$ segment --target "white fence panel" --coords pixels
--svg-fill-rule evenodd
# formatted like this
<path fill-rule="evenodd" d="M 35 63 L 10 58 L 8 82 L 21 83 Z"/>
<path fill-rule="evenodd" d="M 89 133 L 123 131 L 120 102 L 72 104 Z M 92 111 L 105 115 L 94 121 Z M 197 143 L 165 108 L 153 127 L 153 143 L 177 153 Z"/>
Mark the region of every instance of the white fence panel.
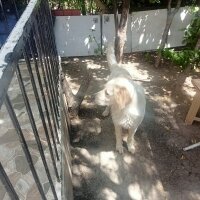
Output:
<path fill-rule="evenodd" d="M 162 35 L 164 28 L 164 27 L 166 20 L 166 10 L 149 10 L 151 11 L 146 11 L 136 12 L 132 13 L 132 22 L 131 26 L 132 36 L 132 50 L 133 52 L 138 51 L 149 50 L 156 49 L 159 45 Z"/>
<path fill-rule="evenodd" d="M 102 45 L 106 46 L 107 42 L 113 41 L 115 35 L 114 20 L 114 14 L 102 14 L 102 21 L 100 16 L 60 16 L 56 18 L 54 29 L 56 39 L 56 43 L 58 52 L 61 57 L 78 56 L 82 56 L 95 55 L 101 44 L 101 36 L 102 38 Z M 134 12 L 130 15 L 128 20 L 127 35 L 124 51 L 126 53 L 141 51 L 155 50 L 159 47 L 166 22 L 167 14 L 167 9 L 160 9 L 158 10 L 153 10 L 137 12 Z M 165 47 L 172 47 L 183 46 L 182 42 L 184 33 L 184 29 L 188 26 L 191 20 L 192 16 L 189 12 L 189 8 L 183 6 L 178 12 L 175 16 L 172 23 L 169 33 L 168 38 L 168 43 Z"/>
<path fill-rule="evenodd" d="M 103 41 L 102 41 L 104 46 L 109 42 L 113 41 L 115 36 L 115 32 L 114 15 L 112 14 L 104 14 L 102 17 L 102 37 Z M 132 38 L 131 27 L 131 17 L 129 14 L 127 29 L 127 36 L 125 45 L 124 50 L 125 53 L 129 53 L 132 52 L 132 47 L 131 42 Z M 120 16 L 119 14 L 119 18 L 120 20 Z"/>
<path fill-rule="evenodd" d="M 101 43 L 100 36 L 101 33 L 100 28 L 100 16 L 94 15 L 96 16 L 57 16 L 55 22 L 54 30 L 55 34 L 56 42 L 58 53 L 61 57 L 76 56 L 83 56 L 94 55 L 96 49 L 97 51 L 98 47 L 97 43 L 99 44 Z M 93 40 L 91 42 L 91 38 L 92 36 Z M 94 40 L 95 38 L 96 42 Z"/>
<path fill-rule="evenodd" d="M 167 15 L 167 10 L 165 9 L 158 9 L 160 10 L 155 10 L 136 12 L 132 13 L 132 22 L 131 26 L 132 36 L 132 52 L 140 51 L 153 50 L 157 49 L 159 47 L 164 29 L 165 27 Z M 189 24 L 191 20 L 192 16 L 189 12 L 189 9 L 186 7 L 182 8 L 181 8 L 175 16 L 169 31 L 168 38 L 168 42 L 166 46 L 167 47 L 172 47 L 183 46 L 182 42 L 184 34 L 184 30 Z"/>
<path fill-rule="evenodd" d="M 192 18 L 192 14 L 189 12 L 189 8 L 185 7 L 181 8 L 180 8 L 178 12 L 175 16 L 172 22 L 168 36 L 168 42 L 167 47 L 172 47 L 183 46 L 182 41 L 183 41 L 184 31 L 186 27 L 190 24 Z"/>

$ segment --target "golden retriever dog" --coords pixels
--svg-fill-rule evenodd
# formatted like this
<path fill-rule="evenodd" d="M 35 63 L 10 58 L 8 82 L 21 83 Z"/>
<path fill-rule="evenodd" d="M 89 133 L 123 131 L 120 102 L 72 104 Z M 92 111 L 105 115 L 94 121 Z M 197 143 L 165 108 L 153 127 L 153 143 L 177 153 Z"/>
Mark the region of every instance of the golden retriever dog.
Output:
<path fill-rule="evenodd" d="M 103 111 L 103 116 L 107 116 L 111 110 L 111 115 L 115 129 L 116 141 L 116 149 L 119 153 L 123 153 L 122 136 L 122 130 L 125 129 L 128 131 L 127 143 L 128 151 L 134 153 L 135 149 L 134 142 L 134 135 L 138 127 L 141 123 L 144 117 L 146 103 L 144 91 L 143 87 L 133 82 L 130 75 L 127 70 L 123 69 L 121 65 L 116 62 L 113 45 L 109 45 L 107 49 L 107 59 L 109 67 L 111 72 L 107 83 L 105 84 L 104 89 L 97 93 L 95 97 L 95 101 L 98 105 L 107 106 L 104 112 Z"/>

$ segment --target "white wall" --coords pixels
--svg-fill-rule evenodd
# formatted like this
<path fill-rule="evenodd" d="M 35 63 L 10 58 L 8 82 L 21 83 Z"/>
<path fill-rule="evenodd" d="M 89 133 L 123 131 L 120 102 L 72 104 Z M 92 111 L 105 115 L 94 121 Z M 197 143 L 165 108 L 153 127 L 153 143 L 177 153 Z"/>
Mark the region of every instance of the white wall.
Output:
<path fill-rule="evenodd" d="M 150 10 L 152 11 L 148 11 L 136 12 L 132 13 L 132 21 L 131 25 L 132 37 L 132 50 L 133 52 L 137 51 L 148 50 L 156 49 L 159 45 L 160 39 L 161 39 L 164 28 L 164 24 L 166 23 L 165 14 L 166 14 L 166 10 Z"/>
<path fill-rule="evenodd" d="M 179 11 L 174 18 L 170 28 L 170 31 L 168 37 L 168 43 L 167 47 L 172 47 L 181 46 L 183 45 L 182 42 L 184 34 L 184 29 L 189 25 L 192 18 L 192 14 L 190 13 L 188 8 L 180 8 Z"/>
<path fill-rule="evenodd" d="M 102 37 L 103 43 L 105 46 L 108 42 L 113 41 L 113 39 L 115 35 L 114 17 L 114 15 L 112 14 L 104 14 L 102 17 Z M 132 47 L 131 42 L 132 38 L 131 27 L 131 15 L 129 15 L 127 29 L 127 36 L 125 45 L 124 50 L 125 53 L 129 53 L 132 52 Z"/>
<path fill-rule="evenodd" d="M 114 25 L 114 15 L 108 14 L 110 15 L 102 15 L 102 26 L 100 20 L 100 16 L 60 16 L 56 18 L 54 29 L 56 38 L 56 42 L 59 55 L 63 57 L 74 56 L 80 56 L 95 55 L 95 51 L 98 47 L 95 42 L 89 42 L 89 34 L 96 39 L 98 44 L 102 43 L 101 42 L 101 30 L 102 32 L 102 42 L 104 46 L 108 42 L 113 40 L 115 34 Z M 134 12 L 129 16 L 127 32 L 127 39 L 124 51 L 125 53 L 141 51 L 154 50 L 158 48 L 161 41 L 162 34 L 165 27 L 167 13 L 166 9 L 160 9 L 158 10 L 152 10 L 148 11 Z M 171 47 L 182 46 L 183 35 L 184 33 L 183 29 L 188 26 L 192 17 L 187 8 L 186 7 L 180 9 L 178 13 L 175 16 L 169 32 L 168 42 L 167 47 Z"/>
<path fill-rule="evenodd" d="M 133 52 L 138 51 L 150 50 L 154 50 L 158 48 L 161 41 L 162 35 L 163 32 L 165 27 L 167 15 L 167 10 L 165 9 L 160 9 L 158 10 L 144 11 L 140 12 L 136 12 L 132 13 L 132 21 L 131 25 L 132 37 L 132 50 Z M 182 42 L 184 33 L 183 29 L 187 27 L 189 24 L 192 16 L 191 15 L 188 10 L 188 8 L 180 8 L 178 12 L 175 16 L 169 31 L 167 47 L 172 47 L 183 46 Z"/>
<path fill-rule="evenodd" d="M 98 48 L 97 44 L 94 41 L 92 42 L 89 41 L 89 36 L 97 38 L 96 39 L 98 44 L 99 43 L 101 42 L 100 37 L 100 16 L 57 16 L 55 21 L 54 32 L 55 32 L 56 44 L 58 52 L 61 57 L 74 56 L 83 56 L 94 55 L 94 51 Z"/>

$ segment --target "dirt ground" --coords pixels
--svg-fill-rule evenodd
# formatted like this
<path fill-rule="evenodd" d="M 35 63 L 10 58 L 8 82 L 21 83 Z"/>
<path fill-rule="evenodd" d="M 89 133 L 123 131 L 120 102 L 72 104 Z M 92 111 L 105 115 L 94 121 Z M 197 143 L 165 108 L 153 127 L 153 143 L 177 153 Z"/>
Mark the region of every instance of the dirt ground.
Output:
<path fill-rule="evenodd" d="M 169 64 L 163 63 L 160 69 L 155 69 L 150 59 L 147 60 L 144 54 L 126 54 L 124 57 L 125 68 L 129 71 L 135 81 L 143 86 L 145 90 L 147 102 L 145 118 L 135 136 L 137 144 L 135 154 L 131 154 L 127 151 L 126 142 L 124 138 L 124 147 L 125 151 L 123 155 L 118 154 L 115 150 L 115 140 L 113 124 L 110 116 L 105 118 L 101 116 L 104 108 L 96 105 L 91 99 L 90 96 L 99 90 L 106 81 L 109 74 L 109 70 L 104 56 L 100 57 L 88 57 L 74 58 L 63 60 L 63 69 L 74 93 L 76 93 L 81 83 L 83 82 L 86 71 L 90 69 L 92 73 L 92 79 L 79 113 L 80 120 L 72 120 L 72 133 L 71 135 L 74 195 L 74 200 L 173 200 L 200 200 L 200 147 L 186 152 L 182 149 L 189 145 L 200 141 L 200 123 L 196 122 L 191 125 L 185 125 L 184 121 L 195 92 L 190 79 L 199 77 L 199 72 L 193 72 L 187 73 Z"/>

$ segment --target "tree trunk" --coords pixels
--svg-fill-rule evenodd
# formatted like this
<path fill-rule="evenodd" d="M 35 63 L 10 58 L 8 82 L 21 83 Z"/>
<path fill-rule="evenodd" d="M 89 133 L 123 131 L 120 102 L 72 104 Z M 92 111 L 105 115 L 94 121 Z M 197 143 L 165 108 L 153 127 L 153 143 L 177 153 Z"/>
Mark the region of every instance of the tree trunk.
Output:
<path fill-rule="evenodd" d="M 86 4 L 85 0 L 81 0 L 81 9 L 82 15 L 86 15 Z"/>
<path fill-rule="evenodd" d="M 163 49 L 165 48 L 165 44 L 167 43 L 168 39 L 168 33 L 174 17 L 175 15 L 178 11 L 181 5 L 181 1 L 183 0 L 178 0 L 177 3 L 176 8 L 174 8 L 173 12 L 171 9 L 171 0 L 169 0 L 168 3 L 167 14 L 167 18 L 165 27 L 162 37 L 160 46 L 158 52 L 157 57 L 155 62 L 155 66 L 157 69 L 160 65 L 162 54 Z"/>
<path fill-rule="evenodd" d="M 123 0 L 122 5 L 122 11 L 120 19 L 120 22 L 118 23 L 117 9 L 115 9 L 115 26 L 117 26 L 116 29 L 115 47 L 115 53 L 117 62 L 120 63 L 122 62 L 122 59 L 124 46 L 126 39 L 126 35 L 127 29 L 128 19 L 130 4 L 130 0 Z"/>
<path fill-rule="evenodd" d="M 92 7 L 93 1 L 94 0 L 90 0 L 89 9 L 89 14 L 93 14 L 92 10 L 93 12 L 93 5 Z"/>
<path fill-rule="evenodd" d="M 200 49 L 200 34 L 199 37 L 195 47 L 195 51 L 196 50 Z"/>
<path fill-rule="evenodd" d="M 69 107 L 69 112 L 71 117 L 77 117 L 80 106 L 84 98 L 86 91 L 89 86 L 90 80 L 91 82 L 91 76 L 92 78 L 90 71 L 85 78 L 83 83 L 81 83 L 81 85 L 76 95 L 74 95 L 68 83 L 68 82 L 64 76 L 62 76 L 62 86 L 66 100 L 67 104 L 68 109 Z"/>

